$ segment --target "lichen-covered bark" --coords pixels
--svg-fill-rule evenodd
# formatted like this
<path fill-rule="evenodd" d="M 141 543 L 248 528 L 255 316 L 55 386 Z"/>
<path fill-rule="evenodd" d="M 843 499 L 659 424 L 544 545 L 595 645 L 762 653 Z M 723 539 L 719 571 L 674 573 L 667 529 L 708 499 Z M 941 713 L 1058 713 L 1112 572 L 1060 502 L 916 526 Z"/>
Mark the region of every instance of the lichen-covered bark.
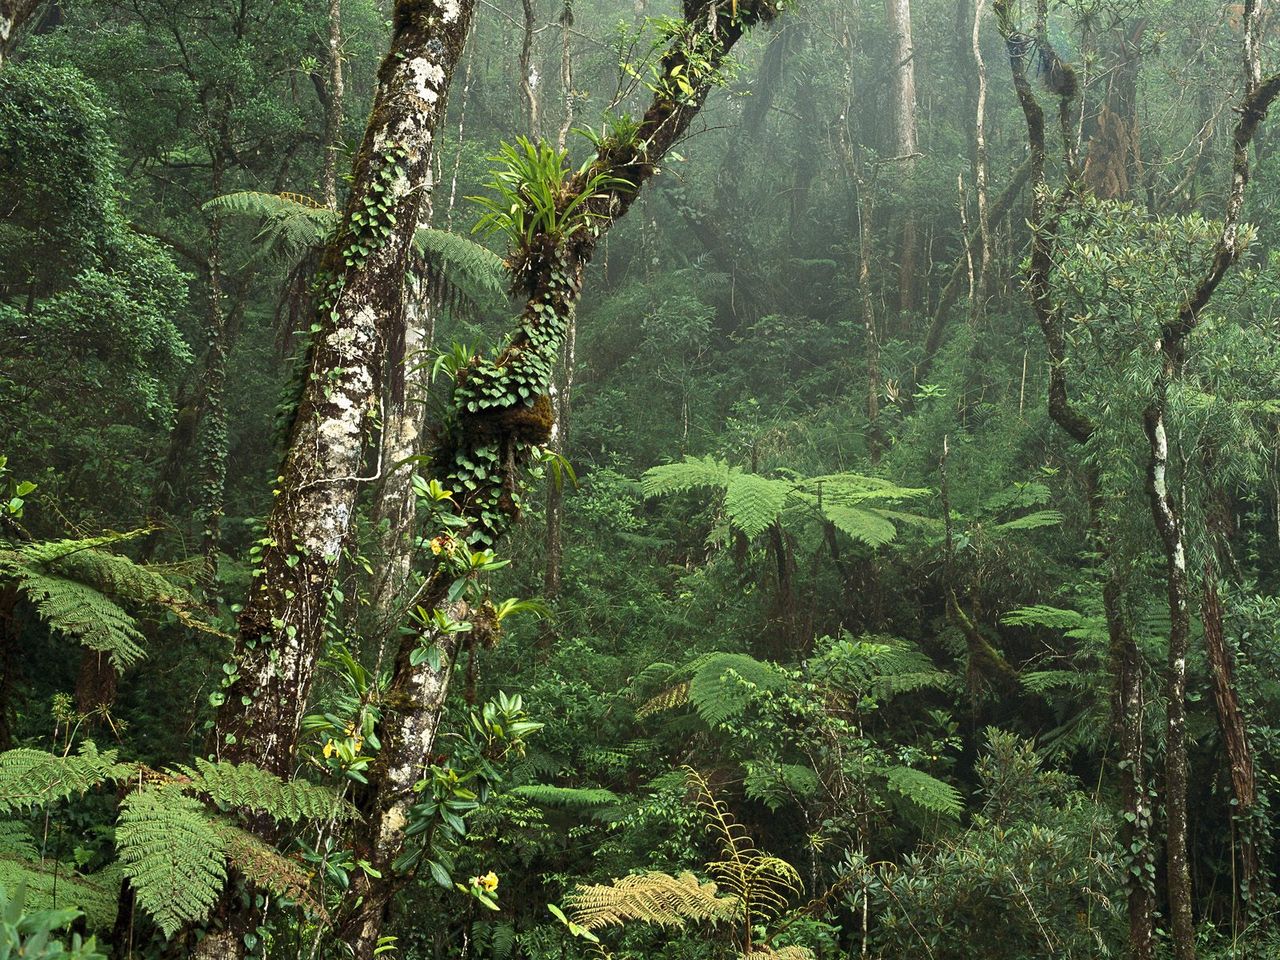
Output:
<path fill-rule="evenodd" d="M 321 309 L 307 376 L 268 525 L 266 549 L 239 622 L 236 658 L 238 676 L 219 715 L 215 748 L 226 758 L 252 761 L 284 776 L 292 771 L 298 728 L 311 685 L 336 566 L 349 531 L 360 485 L 379 477 L 382 463 L 365 470 L 364 453 L 372 417 L 378 412 L 386 331 L 402 315 L 404 282 L 414 232 L 423 215 L 431 189 L 431 158 L 436 128 L 443 119 L 448 85 L 474 14 L 471 0 L 400 0 L 395 9 L 391 49 L 380 69 L 372 114 L 357 161 L 343 226 L 326 252 L 321 270 L 329 285 Z"/>
<path fill-rule="evenodd" d="M 477 358 L 458 375 L 451 421 L 432 460 L 432 470 L 455 494 L 454 510 L 473 519 L 470 528 L 453 534 L 492 545 L 519 518 L 524 467 L 534 447 L 549 441 L 554 414 L 547 394 L 553 366 L 572 327 L 587 265 L 602 236 L 629 208 L 668 150 L 687 130 L 712 85 L 713 74 L 748 28 L 776 15 L 773 5 L 739 0 L 736 11 L 717 3 L 688 4 L 689 33 L 673 43 L 661 62 L 668 77 L 687 68 L 692 49 L 705 56 L 713 72 L 702 76 L 693 96 L 674 99 L 659 93 L 650 105 L 635 140 L 603 143 L 592 168 L 566 190 L 566 204 L 596 172 L 621 180 L 592 199 L 593 226 L 564 239 L 538 237 L 516 280 L 526 302 L 507 346 L 494 358 Z M 339 933 L 358 960 L 370 958 L 396 893 L 408 878 L 390 869 L 406 845 L 403 833 L 414 784 L 424 775 L 434 748 L 440 708 L 447 690 L 456 649 L 449 637 L 404 637 L 397 654 L 393 678 L 385 700 L 381 750 L 362 803 L 366 827 L 356 843 L 382 876 L 361 879 L 361 903 Z M 444 606 L 452 575 L 437 567 L 417 594 L 418 603 L 429 609 Z M 412 663 L 411 652 L 422 642 L 437 644 L 441 652 L 439 669 Z M 467 612 L 456 608 L 449 611 L 457 619 Z"/>

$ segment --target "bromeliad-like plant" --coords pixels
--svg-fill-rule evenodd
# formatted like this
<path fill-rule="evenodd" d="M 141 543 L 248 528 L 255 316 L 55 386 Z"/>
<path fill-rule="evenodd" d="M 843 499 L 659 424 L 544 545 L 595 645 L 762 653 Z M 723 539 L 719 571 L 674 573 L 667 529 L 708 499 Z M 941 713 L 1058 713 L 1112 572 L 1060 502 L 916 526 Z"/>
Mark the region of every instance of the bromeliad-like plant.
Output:
<path fill-rule="evenodd" d="M 505 237 L 517 263 L 533 254 L 535 245 L 545 245 L 548 253 L 590 226 L 600 215 L 591 210 L 589 201 L 603 195 L 607 189 L 630 185 L 626 180 L 594 169 L 597 157 L 591 157 L 574 172 L 569 165 L 568 152 L 541 141 L 535 142 L 520 136 L 514 144 L 502 143 L 497 154 L 490 158 L 493 165 L 491 179 L 485 186 L 491 194 L 469 197 L 485 211 L 473 230 L 487 236 L 499 232 Z M 517 281 L 522 271 L 515 269 Z"/>

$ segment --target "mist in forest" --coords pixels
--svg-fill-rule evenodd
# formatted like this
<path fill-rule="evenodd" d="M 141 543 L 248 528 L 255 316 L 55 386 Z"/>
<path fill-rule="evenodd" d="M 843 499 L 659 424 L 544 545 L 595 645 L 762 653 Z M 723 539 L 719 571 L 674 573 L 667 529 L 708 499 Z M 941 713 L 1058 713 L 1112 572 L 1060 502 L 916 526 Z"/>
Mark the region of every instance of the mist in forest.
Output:
<path fill-rule="evenodd" d="M 1280 20 L 1274 4 L 1090 0 L 0 0 L 0 957 L 615 960 L 1225 960 L 1279 956 L 1275 787 L 1280 772 L 1280 246 L 1274 101 L 1280 94 Z"/>

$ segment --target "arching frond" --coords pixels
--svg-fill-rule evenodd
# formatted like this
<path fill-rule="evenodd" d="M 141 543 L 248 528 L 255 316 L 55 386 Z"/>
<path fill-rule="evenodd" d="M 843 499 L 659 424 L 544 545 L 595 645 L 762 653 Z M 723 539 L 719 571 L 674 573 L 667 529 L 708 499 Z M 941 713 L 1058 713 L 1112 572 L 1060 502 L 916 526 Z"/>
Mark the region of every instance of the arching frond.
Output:
<path fill-rule="evenodd" d="M 331 817 L 348 818 L 355 812 L 330 789 L 299 779 L 285 781 L 270 772 L 249 764 L 235 764 L 224 761 L 216 763 L 200 758 L 192 766 L 178 765 L 169 771 L 179 787 L 185 791 L 208 796 L 213 802 L 227 808 L 247 808 L 280 821 L 325 820 Z"/>
<path fill-rule="evenodd" d="M 962 798 L 956 788 L 918 769 L 902 766 L 887 768 L 885 772 L 889 787 L 925 812 L 957 818 L 963 810 Z"/>
<path fill-rule="evenodd" d="M 29 809 L 84 793 L 100 784 L 128 779 L 137 769 L 134 765 L 118 762 L 116 750 L 100 752 L 91 741 L 85 741 L 77 754 L 62 756 L 28 748 L 20 748 L 0 753 L 0 814 Z"/>
<path fill-rule="evenodd" d="M 712 457 L 698 458 L 686 456 L 682 461 L 653 467 L 646 471 L 641 478 L 642 493 L 647 497 L 665 496 L 694 489 L 708 489 L 722 491 L 728 487 L 731 477 L 738 472 L 737 468 L 732 468 L 725 462 Z"/>
<path fill-rule="evenodd" d="M 740 905 L 736 898 L 720 896 L 715 883 L 699 881 L 693 873 L 685 872 L 677 876 L 656 872 L 647 872 L 619 878 L 606 885 L 596 884 L 574 888 L 567 898 L 575 922 L 589 930 L 622 925 L 632 921 L 679 928 L 690 922 L 713 922 L 731 919 L 738 913 Z"/>

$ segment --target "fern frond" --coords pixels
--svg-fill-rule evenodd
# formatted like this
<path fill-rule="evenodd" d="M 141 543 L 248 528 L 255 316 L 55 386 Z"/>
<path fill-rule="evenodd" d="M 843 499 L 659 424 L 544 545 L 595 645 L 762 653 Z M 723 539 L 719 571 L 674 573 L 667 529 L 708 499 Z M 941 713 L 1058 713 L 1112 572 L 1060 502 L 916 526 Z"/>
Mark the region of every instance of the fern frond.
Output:
<path fill-rule="evenodd" d="M 573 811 L 589 811 L 596 808 L 614 805 L 620 803 L 620 798 L 610 790 L 599 788 L 573 788 L 539 784 L 529 784 L 513 788 L 510 792 L 541 806 L 559 807 Z"/>
<path fill-rule="evenodd" d="M 1088 619 L 1082 614 L 1076 611 L 1053 607 L 1042 603 L 1010 610 L 999 619 L 1001 623 L 1008 626 L 1031 626 L 1062 630 L 1078 628 Z"/>
<path fill-rule="evenodd" d="M 41 865 L 36 857 L 28 858 L 0 852 L 0 888 L 11 890 L 24 888 L 27 895 L 27 906 L 34 910 L 77 909 L 84 913 L 86 927 L 92 931 L 109 931 L 114 923 L 118 902 L 122 872 L 113 867 L 88 875 L 79 874 L 66 864 L 51 860 Z"/>
<path fill-rule="evenodd" d="M 823 515 L 839 530 L 855 540 L 874 548 L 886 545 L 897 537 L 897 529 L 891 521 L 876 511 L 837 502 L 824 502 L 822 506 Z"/>
<path fill-rule="evenodd" d="M 749 952 L 741 955 L 743 960 L 814 960 L 815 954 L 807 948 L 795 945 L 787 946 L 776 949 L 767 946 L 757 945 Z"/>
<path fill-rule="evenodd" d="M 0 814 L 31 808 L 82 794 L 103 783 L 128 779 L 138 769 L 133 765 L 118 762 L 115 749 L 100 753 L 91 741 L 85 741 L 77 754 L 62 756 L 27 748 L 20 748 L 0 753 Z"/>
<path fill-rule="evenodd" d="M 920 770 L 904 766 L 896 766 L 887 769 L 885 773 L 889 787 L 925 812 L 957 818 L 963 809 L 961 796 L 955 787 Z"/>
<path fill-rule="evenodd" d="M 696 659 L 691 666 L 692 672 L 689 684 L 688 696 L 702 720 L 712 727 L 741 714 L 756 691 L 782 689 L 787 679 L 778 669 L 745 654 L 733 653 L 714 653 Z"/>
<path fill-rule="evenodd" d="M 224 842 L 228 860 L 248 881 L 280 898 L 301 906 L 311 916 L 325 923 L 328 918 L 327 911 L 311 892 L 311 877 L 307 870 L 295 860 L 284 855 L 249 832 L 226 822 L 214 822 L 213 827 Z"/>
<path fill-rule="evenodd" d="M 484 246 L 464 236 L 443 230 L 423 227 L 416 232 L 414 242 L 417 251 L 431 267 L 432 275 L 444 278 L 476 304 L 505 300 L 510 275 L 502 258 Z M 435 295 L 436 300 L 442 299 L 444 290 Z"/>
<path fill-rule="evenodd" d="M 683 681 L 651 697 L 636 709 L 636 718 L 643 719 L 654 714 L 681 706 L 689 701 L 690 681 Z"/>
<path fill-rule="evenodd" d="M 225 808 L 247 808 L 269 816 L 278 821 L 325 820 L 331 817 L 346 819 L 355 814 L 350 806 L 329 789 L 300 779 L 285 781 L 273 774 L 251 764 L 236 764 L 225 761 L 215 763 L 199 757 L 193 766 L 177 765 L 168 772 L 183 790 L 208 796 L 215 803 Z"/>
<path fill-rule="evenodd" d="M 1062 524 L 1065 518 L 1061 512 L 1054 510 L 1040 510 L 990 527 L 989 532 L 994 535 L 1000 535 L 1011 532 L 1037 529 L 1050 526 L 1058 526 Z"/>
<path fill-rule="evenodd" d="M 726 490 L 732 477 L 739 473 L 738 468 L 732 468 L 725 462 L 711 457 L 699 458 L 686 456 L 682 461 L 653 467 L 645 471 L 641 479 L 642 494 L 647 497 L 665 496 L 695 489 Z"/>
<path fill-rule="evenodd" d="M 295 260 L 323 244 L 336 228 L 338 220 L 336 212 L 304 196 L 289 193 L 277 194 L 252 191 L 243 191 L 214 198 L 203 205 L 205 211 L 255 219 L 262 223 L 257 239 L 265 252 L 281 260 Z"/>
<path fill-rule="evenodd" d="M 730 476 L 725 495 L 725 511 L 730 523 L 737 527 L 749 541 L 755 539 L 777 520 L 789 495 L 794 488 L 792 483 L 748 473 L 737 473 Z"/>
<path fill-rule="evenodd" d="M 928 488 L 904 487 L 885 479 L 850 473 L 842 473 L 806 478 L 801 484 L 802 489 L 815 495 L 820 495 L 824 502 L 851 504 L 857 505 L 869 502 L 888 503 L 920 499 L 931 494 Z"/>
<path fill-rule="evenodd" d="M 819 785 L 817 776 L 812 769 L 806 766 L 765 761 L 747 761 L 745 765 L 746 773 L 743 786 L 747 798 L 763 803 L 772 813 L 780 810 L 788 800 L 809 797 L 816 793 Z"/>
<path fill-rule="evenodd" d="M 620 877 L 608 885 L 596 884 L 578 887 L 565 899 L 573 912 L 574 922 L 589 930 L 622 925 L 634 921 L 679 929 L 689 922 L 714 922 L 732 919 L 739 911 L 739 903 L 734 897 L 719 896 L 715 882 L 700 882 L 694 874 L 685 872 L 676 877 L 658 871 Z"/>
<path fill-rule="evenodd" d="M 136 791 L 123 800 L 116 830 L 116 844 L 125 873 L 129 878 L 140 904 L 170 937 L 186 924 L 205 920 L 226 881 L 226 843 L 198 801 L 167 786 Z"/>
<path fill-rule="evenodd" d="M 1043 694 L 1055 689 L 1065 688 L 1070 689 L 1085 689 L 1092 683 L 1092 679 L 1087 673 L 1077 670 L 1046 670 L 1021 673 L 1018 680 L 1029 693 Z"/>

